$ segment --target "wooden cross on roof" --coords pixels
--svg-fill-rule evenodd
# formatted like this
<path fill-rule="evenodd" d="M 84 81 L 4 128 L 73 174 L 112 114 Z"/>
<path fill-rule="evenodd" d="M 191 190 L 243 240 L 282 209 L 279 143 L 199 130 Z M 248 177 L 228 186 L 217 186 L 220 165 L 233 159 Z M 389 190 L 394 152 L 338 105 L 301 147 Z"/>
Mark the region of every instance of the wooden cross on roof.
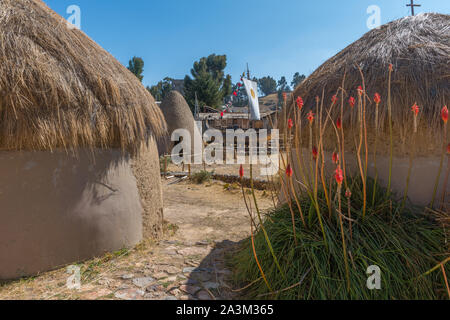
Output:
<path fill-rule="evenodd" d="M 414 0 L 411 0 L 411 3 L 406 5 L 407 7 L 411 7 L 412 15 L 413 17 L 415 14 L 414 8 L 417 7 L 421 7 L 421 5 L 419 4 L 414 4 Z"/>

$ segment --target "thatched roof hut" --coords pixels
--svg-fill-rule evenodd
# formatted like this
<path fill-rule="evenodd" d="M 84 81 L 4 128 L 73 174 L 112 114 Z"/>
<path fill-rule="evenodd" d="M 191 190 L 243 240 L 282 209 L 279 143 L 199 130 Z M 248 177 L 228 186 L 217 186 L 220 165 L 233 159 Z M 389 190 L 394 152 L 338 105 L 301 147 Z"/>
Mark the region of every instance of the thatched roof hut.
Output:
<path fill-rule="evenodd" d="M 399 131 L 401 127 L 404 132 L 398 132 L 402 138 L 410 128 L 405 128 L 404 124 L 410 119 L 410 108 L 416 102 L 422 108 L 420 125 L 433 136 L 440 127 L 439 112 L 444 105 L 450 103 L 450 15 L 428 13 L 403 18 L 384 25 L 377 29 L 372 30 L 324 63 L 295 90 L 294 97 L 301 96 L 304 100 L 306 113 L 316 105 L 315 96 L 321 97 L 324 89 L 324 100 L 327 107 L 341 85 L 345 73 L 346 75 L 344 89 L 346 90 L 345 101 L 351 96 L 357 97 L 357 87 L 363 83 L 358 67 L 363 71 L 368 95 L 371 99 L 377 91 L 382 97 L 380 118 L 382 125 L 386 123 L 386 105 L 388 85 L 388 72 L 389 64 L 393 64 L 394 70 L 392 77 L 392 96 L 394 127 Z M 369 105 L 367 117 L 370 123 L 374 123 L 374 104 Z M 433 150 L 440 153 L 440 146 L 432 145 Z M 350 116 L 348 110 L 346 102 L 346 117 Z M 431 147 L 427 142 L 427 147 Z"/>
<path fill-rule="evenodd" d="M 445 141 L 440 113 L 442 107 L 450 102 L 450 15 L 428 13 L 404 18 L 389 23 L 371 31 L 324 63 L 299 86 L 288 103 L 287 114 L 292 115 L 293 106 L 298 96 L 304 99 L 303 118 L 306 123 L 306 114 L 311 111 L 317 115 L 314 121 L 314 144 L 318 145 L 318 112 L 316 97 L 322 102 L 327 111 L 331 108 L 333 95 L 339 94 L 331 115 L 334 122 L 340 117 L 342 92 L 344 92 L 343 118 L 341 122 L 345 135 L 345 145 L 347 174 L 358 174 L 359 169 L 355 156 L 360 135 L 358 124 L 358 107 L 350 107 L 348 101 L 351 96 L 358 100 L 357 88 L 363 84 L 361 73 L 363 74 L 367 97 L 366 116 L 368 139 L 368 175 L 373 177 L 378 176 L 379 183 L 385 187 L 392 178 L 392 191 L 399 196 L 404 194 L 407 177 L 411 179 L 408 196 L 412 203 L 424 206 L 432 201 L 437 177 L 440 170 L 440 159 Z M 387 114 L 389 64 L 393 65 L 392 81 L 393 143 L 392 177 L 388 176 L 391 163 Z M 331 161 L 331 153 L 339 149 L 334 128 L 330 124 L 324 134 L 325 160 L 330 175 L 334 174 L 335 166 Z M 375 125 L 375 104 L 373 100 L 374 94 L 378 92 L 381 96 L 378 129 Z M 414 118 L 411 108 L 415 102 L 419 105 L 418 134 L 413 135 Z M 408 173 L 409 156 L 414 149 L 414 158 L 411 178 Z M 440 175 L 437 194 L 441 196 L 444 186 L 444 175 Z M 303 125 L 304 142 L 309 140 L 309 125 Z M 373 154 L 377 150 L 376 165 Z M 286 122 L 283 111 L 282 125 Z M 377 135 L 377 148 L 373 147 Z M 297 160 L 293 158 L 295 172 Z M 323 111 L 323 119 L 328 115 Z M 442 171 L 446 172 L 445 163 Z M 309 155 L 311 150 L 305 150 Z"/>
<path fill-rule="evenodd" d="M 41 0 L 1 0 L 0 6 L 0 185 L 0 280 L 36 274 L 59 266 L 135 245 L 143 236 L 155 235 L 160 231 L 162 216 L 162 199 L 159 166 L 155 140 L 164 135 L 166 125 L 162 114 L 151 96 L 134 75 L 81 31 L 69 28 L 66 21 L 51 10 Z"/>
<path fill-rule="evenodd" d="M 190 133 L 191 139 L 191 151 L 194 152 L 194 137 L 200 134 L 189 106 L 183 96 L 177 91 L 173 90 L 167 94 L 160 107 L 164 115 L 168 128 L 168 135 L 158 145 L 160 154 L 170 154 L 173 144 L 170 140 L 173 132 L 178 129 L 185 129 Z"/>
<path fill-rule="evenodd" d="M 143 141 L 151 134 L 158 136 L 164 132 L 163 118 L 152 97 L 143 86 L 139 84 L 135 76 L 129 72 L 113 57 L 89 38 L 81 31 L 68 29 L 66 21 L 48 8 L 41 0 L 3 0 L 0 4 L 0 55 L 1 59 L 0 70 L 0 148 L 10 150 L 36 149 L 43 150 L 52 150 L 56 148 L 75 149 L 79 147 L 122 148 L 136 147 L 136 141 Z"/>

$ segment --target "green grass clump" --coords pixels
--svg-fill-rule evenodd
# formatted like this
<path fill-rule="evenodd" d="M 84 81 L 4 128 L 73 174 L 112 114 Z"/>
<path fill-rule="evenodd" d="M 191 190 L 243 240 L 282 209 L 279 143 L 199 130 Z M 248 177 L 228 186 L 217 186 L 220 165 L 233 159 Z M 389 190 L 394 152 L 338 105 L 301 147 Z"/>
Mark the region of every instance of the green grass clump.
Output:
<path fill-rule="evenodd" d="M 190 180 L 197 184 L 202 184 L 206 182 L 209 182 L 212 178 L 213 174 L 214 173 L 203 170 L 192 174 Z"/>
<path fill-rule="evenodd" d="M 298 299 L 302 300 L 337 299 L 447 299 L 442 273 L 436 272 L 425 276 L 421 276 L 442 261 L 445 257 L 444 233 L 441 227 L 428 215 L 423 214 L 423 210 L 414 207 L 402 208 L 401 203 L 384 198 L 385 191 L 380 189 L 376 191 L 377 199 L 374 205 L 368 207 L 366 217 L 362 220 L 362 197 L 358 194 L 353 195 L 351 201 L 352 226 L 352 235 L 350 235 L 349 221 L 344 219 L 344 231 L 346 243 L 350 283 L 350 290 L 347 289 L 347 280 L 340 226 L 335 209 L 331 218 L 328 217 L 328 208 L 323 196 L 319 194 L 319 199 L 328 246 L 326 247 L 313 205 L 307 196 L 302 197 L 303 212 L 307 215 L 307 229 L 302 223 L 299 212 L 295 209 L 297 246 L 295 243 L 290 210 L 287 205 L 267 212 L 264 225 L 285 277 L 281 274 L 276 265 L 260 228 L 255 234 L 255 247 L 257 256 L 270 286 L 275 294 L 271 294 L 265 282 L 260 280 L 261 274 L 254 257 L 251 240 L 245 240 L 239 250 L 232 258 L 235 284 L 243 287 L 254 282 L 243 292 L 244 298 L 257 299 Z M 366 269 L 372 265 L 378 265 L 381 270 L 381 290 L 368 290 Z M 342 213 L 348 215 L 347 199 L 342 195 Z M 357 179 L 353 179 L 353 184 L 358 184 Z M 368 186 L 373 184 L 370 180 Z"/>

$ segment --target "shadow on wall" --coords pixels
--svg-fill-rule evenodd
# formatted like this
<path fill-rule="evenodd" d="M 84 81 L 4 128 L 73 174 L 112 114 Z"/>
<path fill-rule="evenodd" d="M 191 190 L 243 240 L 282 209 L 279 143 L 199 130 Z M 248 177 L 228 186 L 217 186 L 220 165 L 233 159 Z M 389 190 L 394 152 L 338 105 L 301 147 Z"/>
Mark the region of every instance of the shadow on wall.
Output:
<path fill-rule="evenodd" d="M 14 279 L 32 275 L 74 262 L 83 260 L 134 245 L 142 239 L 142 208 L 135 179 L 130 166 L 130 157 L 117 150 L 99 150 L 94 154 L 87 150 L 80 150 L 76 156 L 68 155 L 65 151 L 45 152 L 0 152 L 0 280 Z"/>

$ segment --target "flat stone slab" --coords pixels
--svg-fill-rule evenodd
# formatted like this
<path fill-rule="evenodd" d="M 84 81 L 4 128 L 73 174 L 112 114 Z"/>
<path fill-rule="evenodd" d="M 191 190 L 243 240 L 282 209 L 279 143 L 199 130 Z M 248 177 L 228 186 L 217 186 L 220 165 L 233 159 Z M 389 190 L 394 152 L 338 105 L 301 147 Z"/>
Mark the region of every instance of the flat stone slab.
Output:
<path fill-rule="evenodd" d="M 126 290 L 121 290 L 116 292 L 114 295 L 117 299 L 126 300 L 137 300 L 142 298 L 145 294 L 145 292 L 141 290 L 137 289 L 124 289 Z"/>
<path fill-rule="evenodd" d="M 180 290 L 189 294 L 194 295 L 199 291 L 201 290 L 201 288 L 196 286 L 187 285 L 183 285 L 179 287 Z"/>

